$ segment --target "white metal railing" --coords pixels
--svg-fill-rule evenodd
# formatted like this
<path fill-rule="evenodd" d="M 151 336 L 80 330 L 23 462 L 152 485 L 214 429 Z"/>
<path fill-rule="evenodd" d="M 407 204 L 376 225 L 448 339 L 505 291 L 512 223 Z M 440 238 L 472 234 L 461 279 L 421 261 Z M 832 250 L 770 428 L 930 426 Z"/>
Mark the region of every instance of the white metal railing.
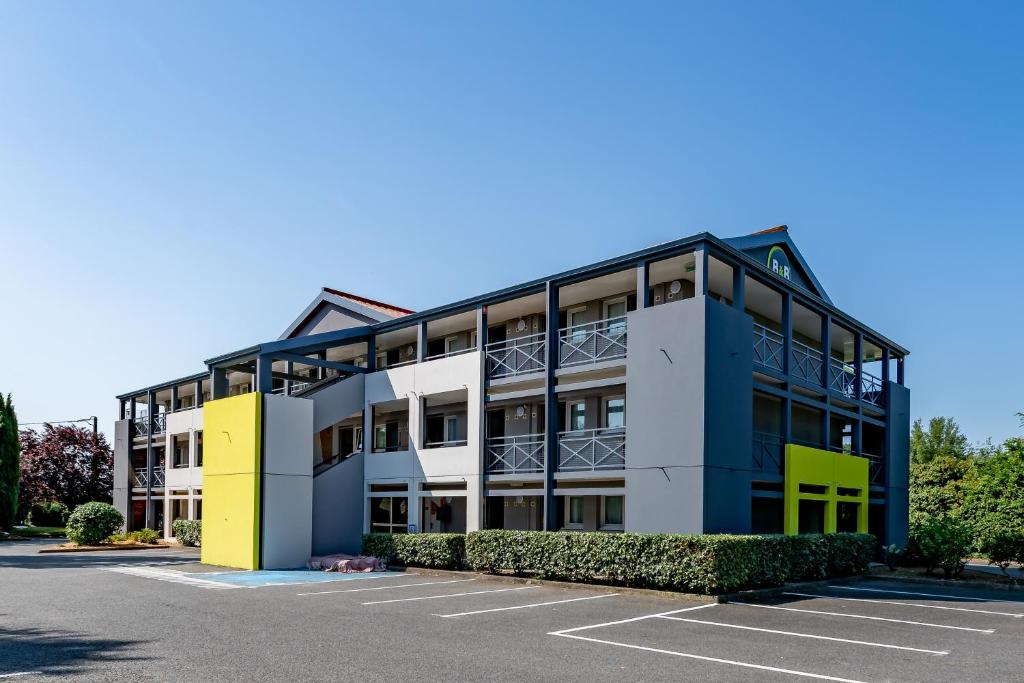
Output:
<path fill-rule="evenodd" d="M 392 369 L 414 364 L 418 361 L 414 358 L 409 360 L 387 365 L 383 368 L 378 369 Z"/>
<path fill-rule="evenodd" d="M 445 448 L 466 446 L 469 440 L 463 439 L 461 440 L 431 441 L 427 441 L 424 445 L 424 448 L 428 449 L 437 448 Z"/>
<path fill-rule="evenodd" d="M 476 351 L 477 350 L 475 346 L 468 348 L 431 355 L 424 358 L 425 361 L 457 356 Z"/>
<path fill-rule="evenodd" d="M 135 487 L 147 487 L 149 479 L 147 469 L 141 468 L 133 472 L 133 483 Z M 163 487 L 165 484 L 165 474 L 163 466 L 153 467 L 153 487 Z"/>
<path fill-rule="evenodd" d="M 854 366 L 842 361 L 835 359 L 831 359 L 830 364 L 830 388 L 835 391 L 848 398 L 852 399 L 856 399 L 856 370 Z"/>
<path fill-rule="evenodd" d="M 507 474 L 536 473 L 544 471 L 544 434 L 528 434 L 523 435 L 500 437 L 494 437 L 486 439 L 487 461 L 487 474 Z"/>
<path fill-rule="evenodd" d="M 530 335 L 507 340 L 489 343 L 485 346 L 486 360 L 488 377 L 492 379 L 515 376 L 543 371 L 546 367 L 545 357 L 546 349 L 545 333 L 538 333 Z"/>
<path fill-rule="evenodd" d="M 753 359 L 755 363 L 778 372 L 782 372 L 784 368 L 784 344 L 783 335 L 762 325 L 754 323 L 753 328 Z"/>
<path fill-rule="evenodd" d="M 824 353 L 820 350 L 793 339 L 791 353 L 791 374 L 800 379 L 820 386 L 822 382 L 822 372 Z"/>
<path fill-rule="evenodd" d="M 134 432 L 135 436 L 145 436 L 151 433 L 155 434 L 164 433 L 166 426 L 166 413 L 160 413 L 152 416 L 147 415 L 136 417 L 134 425 Z"/>
<path fill-rule="evenodd" d="M 865 402 L 873 405 L 880 406 L 883 401 L 883 385 L 881 379 L 869 373 L 861 371 L 861 399 Z"/>
<path fill-rule="evenodd" d="M 602 428 L 558 433 L 559 452 L 558 467 L 559 471 L 587 471 L 613 469 L 623 469 L 625 465 L 625 428 Z"/>
<path fill-rule="evenodd" d="M 570 367 L 587 364 L 592 364 L 604 361 L 625 358 L 627 350 L 627 320 L 625 315 L 598 321 L 559 329 L 559 367 Z"/>

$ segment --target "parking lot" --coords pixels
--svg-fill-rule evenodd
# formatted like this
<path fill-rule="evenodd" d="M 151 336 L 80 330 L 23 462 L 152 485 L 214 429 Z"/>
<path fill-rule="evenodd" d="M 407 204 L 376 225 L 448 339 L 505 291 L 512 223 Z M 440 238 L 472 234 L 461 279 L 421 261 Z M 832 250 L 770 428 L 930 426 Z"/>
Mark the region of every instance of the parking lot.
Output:
<path fill-rule="evenodd" d="M 0 545 L 0 676 L 31 680 L 55 676 L 85 680 L 397 680 L 519 680 L 528 679 L 597 680 L 818 680 L 851 681 L 1020 680 L 1024 662 L 1024 602 L 1011 592 L 969 590 L 873 580 L 821 585 L 769 599 L 716 604 L 612 589 L 515 583 L 484 577 L 403 573 L 338 576 L 299 572 L 222 572 L 198 564 L 196 552 L 184 550 L 38 556 L 34 543 Z"/>

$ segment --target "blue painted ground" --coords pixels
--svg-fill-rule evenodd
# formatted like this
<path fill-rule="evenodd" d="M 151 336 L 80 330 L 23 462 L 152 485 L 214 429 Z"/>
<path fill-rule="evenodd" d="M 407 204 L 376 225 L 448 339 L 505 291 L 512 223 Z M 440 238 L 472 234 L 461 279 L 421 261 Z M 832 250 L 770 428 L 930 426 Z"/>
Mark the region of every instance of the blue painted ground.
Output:
<path fill-rule="evenodd" d="M 376 579 L 401 576 L 402 572 L 386 572 L 356 573 L 348 574 L 301 569 L 294 570 L 273 570 L 233 571 L 202 573 L 193 573 L 188 576 L 215 582 L 244 587 L 258 587 L 310 583 Z"/>

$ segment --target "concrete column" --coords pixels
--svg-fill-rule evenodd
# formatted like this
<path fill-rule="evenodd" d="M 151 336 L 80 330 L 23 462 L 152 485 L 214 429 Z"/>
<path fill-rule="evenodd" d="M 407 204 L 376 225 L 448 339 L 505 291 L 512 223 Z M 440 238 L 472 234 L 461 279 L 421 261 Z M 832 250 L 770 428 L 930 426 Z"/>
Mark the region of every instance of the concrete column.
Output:
<path fill-rule="evenodd" d="M 203 405 L 203 401 L 202 380 L 195 381 L 194 389 L 195 395 L 193 403 L 193 407 L 199 407 Z"/>
<path fill-rule="evenodd" d="M 288 396 L 291 395 L 291 391 L 293 382 L 289 377 L 284 380 L 284 395 Z M 285 371 L 287 375 L 293 374 L 294 370 L 294 365 L 293 361 L 287 361 Z"/>
<path fill-rule="evenodd" d="M 418 363 L 422 362 L 426 358 L 427 336 L 427 321 L 421 321 L 417 327 L 417 338 L 416 361 Z"/>
<path fill-rule="evenodd" d="M 273 388 L 272 383 L 272 358 L 265 356 L 259 356 L 256 361 L 255 390 L 265 394 L 271 393 Z"/>
<path fill-rule="evenodd" d="M 824 390 L 825 408 L 823 412 L 823 423 L 822 430 L 824 447 L 827 451 L 830 447 L 831 413 L 830 389 L 831 339 L 831 316 L 826 314 L 822 316 L 821 334 L 822 342 L 821 350 L 823 357 L 820 382 L 821 380 Z"/>
<path fill-rule="evenodd" d="M 179 407 L 178 386 L 171 386 L 171 391 L 170 412 L 178 411 Z"/>
<path fill-rule="evenodd" d="M 792 364 L 792 339 L 793 335 L 792 324 L 792 294 L 788 292 L 783 293 L 782 310 L 782 316 L 783 352 L 783 372 L 787 377 L 791 374 Z"/>
<path fill-rule="evenodd" d="M 706 248 L 702 248 L 694 252 L 695 258 L 695 294 L 698 296 L 706 296 L 708 292 L 708 283 L 707 279 L 708 263 L 708 254 Z"/>
<path fill-rule="evenodd" d="M 855 378 L 854 387 L 856 400 L 860 401 L 862 397 L 862 381 L 863 359 L 863 334 L 860 332 L 856 332 L 854 342 L 854 356 Z"/>
<path fill-rule="evenodd" d="M 636 270 L 636 290 L 637 308 L 642 309 L 650 307 L 651 301 L 649 279 L 649 262 L 644 262 L 637 265 Z"/>
<path fill-rule="evenodd" d="M 745 311 L 745 286 L 746 274 L 745 267 L 741 265 L 735 265 L 733 268 L 733 307 L 741 311 Z"/>
<path fill-rule="evenodd" d="M 545 302 L 546 335 L 545 407 L 546 416 L 545 425 L 545 455 L 543 519 L 543 529 L 552 531 L 557 529 L 557 511 L 555 507 L 554 486 L 554 476 L 558 460 L 558 402 L 555 390 L 555 371 L 559 360 L 558 337 L 559 309 L 559 289 L 549 280 L 546 286 Z"/>
<path fill-rule="evenodd" d="M 376 369 L 376 340 L 374 336 L 370 336 L 367 340 L 367 368 L 368 372 L 374 372 Z"/>
<path fill-rule="evenodd" d="M 154 517 L 152 491 L 153 486 L 154 452 L 154 420 L 156 405 L 155 396 L 155 392 L 149 391 L 147 395 L 147 417 L 148 425 L 146 441 L 146 460 L 147 482 L 145 497 L 146 505 L 145 524 L 147 528 L 152 528 L 155 521 Z"/>
<path fill-rule="evenodd" d="M 226 397 L 228 394 L 227 369 L 215 367 L 211 369 L 211 400 L 214 400 Z"/>

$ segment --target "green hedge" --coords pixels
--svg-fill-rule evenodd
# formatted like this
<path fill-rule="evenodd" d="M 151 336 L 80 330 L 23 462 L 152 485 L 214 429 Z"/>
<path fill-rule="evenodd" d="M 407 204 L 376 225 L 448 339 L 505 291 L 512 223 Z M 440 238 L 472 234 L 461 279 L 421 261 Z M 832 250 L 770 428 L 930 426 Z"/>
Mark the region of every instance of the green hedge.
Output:
<path fill-rule="evenodd" d="M 466 535 L 455 533 L 432 533 L 398 534 L 372 533 L 363 535 L 362 552 L 380 559 L 386 564 L 445 569 L 458 569 L 465 566 Z"/>
<path fill-rule="evenodd" d="M 866 534 L 790 535 L 692 535 L 580 532 L 538 532 L 487 530 L 464 535 L 447 533 L 391 534 L 368 534 L 363 537 L 362 553 L 375 556 L 388 564 L 445 569 L 470 568 L 481 571 L 586 583 L 602 583 L 713 594 L 863 573 L 877 550 L 874 537 Z"/>
<path fill-rule="evenodd" d="M 64 504 L 56 501 L 48 501 L 44 502 L 36 502 L 31 505 L 27 518 L 27 523 L 34 526 L 63 527 L 65 524 L 69 515 L 69 510 Z"/>
<path fill-rule="evenodd" d="M 201 545 L 201 520 L 194 520 L 176 519 L 172 525 L 172 533 L 181 545 L 194 547 Z"/>
<path fill-rule="evenodd" d="M 776 586 L 788 581 L 813 580 L 864 572 L 875 552 L 875 541 L 871 535 L 850 534 L 779 536 L 620 534 L 565 532 L 527 532 L 488 530 L 468 534 L 465 551 L 470 565 L 475 570 L 570 581 L 603 583 L 713 594 L 767 586 Z"/>

